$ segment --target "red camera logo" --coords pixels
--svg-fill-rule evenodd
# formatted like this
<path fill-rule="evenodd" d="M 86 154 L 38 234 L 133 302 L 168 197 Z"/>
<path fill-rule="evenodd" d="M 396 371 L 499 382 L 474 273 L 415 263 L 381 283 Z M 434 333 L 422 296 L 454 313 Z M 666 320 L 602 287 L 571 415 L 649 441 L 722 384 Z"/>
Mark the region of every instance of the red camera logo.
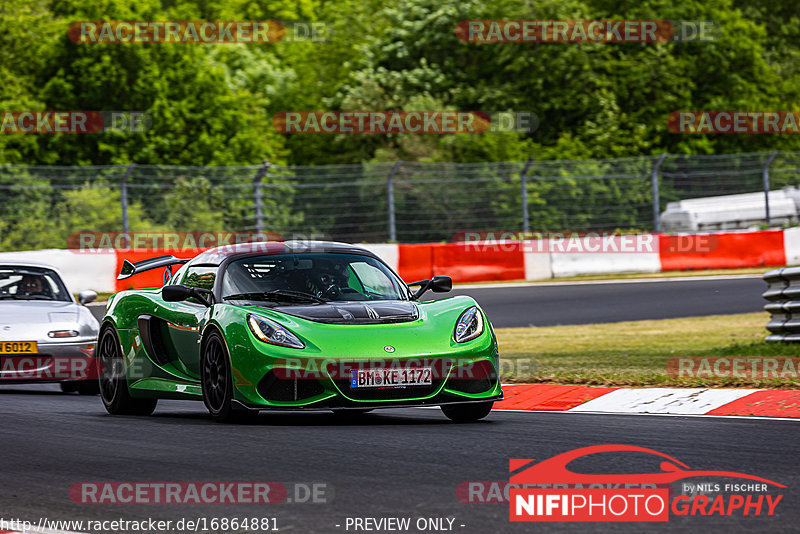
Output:
<path fill-rule="evenodd" d="M 567 452 L 537 463 L 530 459 L 512 459 L 509 464 L 512 475 L 510 479 L 510 522 L 549 522 L 553 521 L 594 522 L 664 522 L 669 520 L 670 509 L 674 515 L 772 515 L 783 496 L 766 493 L 769 486 L 785 488 L 782 484 L 760 477 L 731 471 L 692 470 L 689 466 L 661 452 L 637 446 L 612 444 L 586 447 Z M 644 453 L 660 457 L 660 471 L 635 474 L 587 474 L 571 471 L 567 466 L 574 460 L 590 455 L 610 452 Z M 704 479 L 711 477 L 747 479 L 758 483 L 702 484 L 703 488 L 719 494 L 713 497 L 704 494 L 678 495 L 672 499 L 668 485 L 686 479 L 696 477 Z M 630 488 L 631 484 L 642 486 L 649 483 L 658 487 Z M 612 483 L 618 487 L 596 487 Z M 760 495 L 746 494 L 760 491 Z M 684 487 L 695 487 L 691 483 Z"/>

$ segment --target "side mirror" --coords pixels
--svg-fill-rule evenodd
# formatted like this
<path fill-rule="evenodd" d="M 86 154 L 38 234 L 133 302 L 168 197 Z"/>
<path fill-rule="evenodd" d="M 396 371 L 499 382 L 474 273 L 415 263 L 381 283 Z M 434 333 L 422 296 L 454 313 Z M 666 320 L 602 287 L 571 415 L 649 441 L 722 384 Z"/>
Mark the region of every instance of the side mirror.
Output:
<path fill-rule="evenodd" d="M 192 289 L 186 286 L 180 285 L 167 285 L 162 288 L 162 298 L 168 302 L 181 302 L 187 300 L 193 296 Z"/>
<path fill-rule="evenodd" d="M 420 288 L 411 298 L 415 300 L 424 294 L 429 289 L 436 293 L 440 293 L 449 292 L 452 288 L 452 281 L 451 277 L 445 276 L 435 276 L 429 280 L 423 280 L 411 283 L 409 287 L 418 285 Z"/>
<path fill-rule="evenodd" d="M 99 295 L 95 291 L 91 290 L 85 290 L 78 293 L 78 300 L 80 304 L 85 305 L 95 301 Z"/>
<path fill-rule="evenodd" d="M 431 282 L 431 290 L 435 293 L 443 293 L 448 292 L 452 290 L 452 278 L 448 276 L 434 276 Z"/>
<path fill-rule="evenodd" d="M 182 302 L 194 298 L 198 300 L 206 306 L 211 306 L 212 291 L 196 288 L 192 288 L 182 285 L 167 285 L 162 288 L 162 298 L 168 302 Z"/>

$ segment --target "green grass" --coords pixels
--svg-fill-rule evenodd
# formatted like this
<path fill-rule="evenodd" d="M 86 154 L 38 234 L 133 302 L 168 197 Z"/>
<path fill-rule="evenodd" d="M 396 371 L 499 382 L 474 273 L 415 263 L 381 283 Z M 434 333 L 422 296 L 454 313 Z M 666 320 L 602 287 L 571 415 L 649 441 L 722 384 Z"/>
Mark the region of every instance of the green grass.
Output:
<path fill-rule="evenodd" d="M 767 313 L 746 314 L 588 325 L 497 329 L 500 350 L 502 379 L 506 382 L 577 384 L 617 386 L 798 388 L 800 382 L 788 379 L 735 378 L 674 378 L 667 375 L 666 368 L 668 359 L 676 357 L 800 357 L 800 346 L 765 342 Z"/>

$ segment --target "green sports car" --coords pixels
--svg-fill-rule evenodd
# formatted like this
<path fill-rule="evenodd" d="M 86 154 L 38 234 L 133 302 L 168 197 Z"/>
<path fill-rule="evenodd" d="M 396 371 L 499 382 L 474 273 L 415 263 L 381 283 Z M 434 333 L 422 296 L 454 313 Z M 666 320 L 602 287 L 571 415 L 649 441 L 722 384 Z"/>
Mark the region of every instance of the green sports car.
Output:
<path fill-rule="evenodd" d="M 260 410 L 331 410 L 339 414 L 363 413 L 372 409 L 407 406 L 439 406 L 452 421 L 467 422 L 484 418 L 502 395 L 498 377 L 498 345 L 490 322 L 472 297 L 459 296 L 424 302 L 419 297 L 428 290 L 437 293 L 451 291 L 451 279 L 442 275 L 408 285 L 376 255 L 360 247 L 333 242 L 264 242 L 217 247 L 186 261 L 170 255 L 122 265 L 119 280 L 150 269 L 165 268 L 163 287 L 122 291 L 112 296 L 101 324 L 96 353 L 102 400 L 109 414 L 151 414 L 159 399 L 202 399 L 215 421 L 245 420 Z M 173 275 L 172 265 L 182 265 Z"/>

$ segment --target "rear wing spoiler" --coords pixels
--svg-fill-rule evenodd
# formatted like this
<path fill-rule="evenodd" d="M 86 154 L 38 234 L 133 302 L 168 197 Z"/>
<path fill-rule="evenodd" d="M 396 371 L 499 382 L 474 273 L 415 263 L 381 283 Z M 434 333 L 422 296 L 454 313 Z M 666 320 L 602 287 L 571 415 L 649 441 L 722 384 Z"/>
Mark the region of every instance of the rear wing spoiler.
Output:
<path fill-rule="evenodd" d="M 179 264 L 184 264 L 191 260 L 187 259 L 179 259 L 172 255 L 166 255 L 139 261 L 133 263 L 127 260 L 124 260 L 119 274 L 116 280 L 122 280 L 143 272 L 163 267 Z"/>

